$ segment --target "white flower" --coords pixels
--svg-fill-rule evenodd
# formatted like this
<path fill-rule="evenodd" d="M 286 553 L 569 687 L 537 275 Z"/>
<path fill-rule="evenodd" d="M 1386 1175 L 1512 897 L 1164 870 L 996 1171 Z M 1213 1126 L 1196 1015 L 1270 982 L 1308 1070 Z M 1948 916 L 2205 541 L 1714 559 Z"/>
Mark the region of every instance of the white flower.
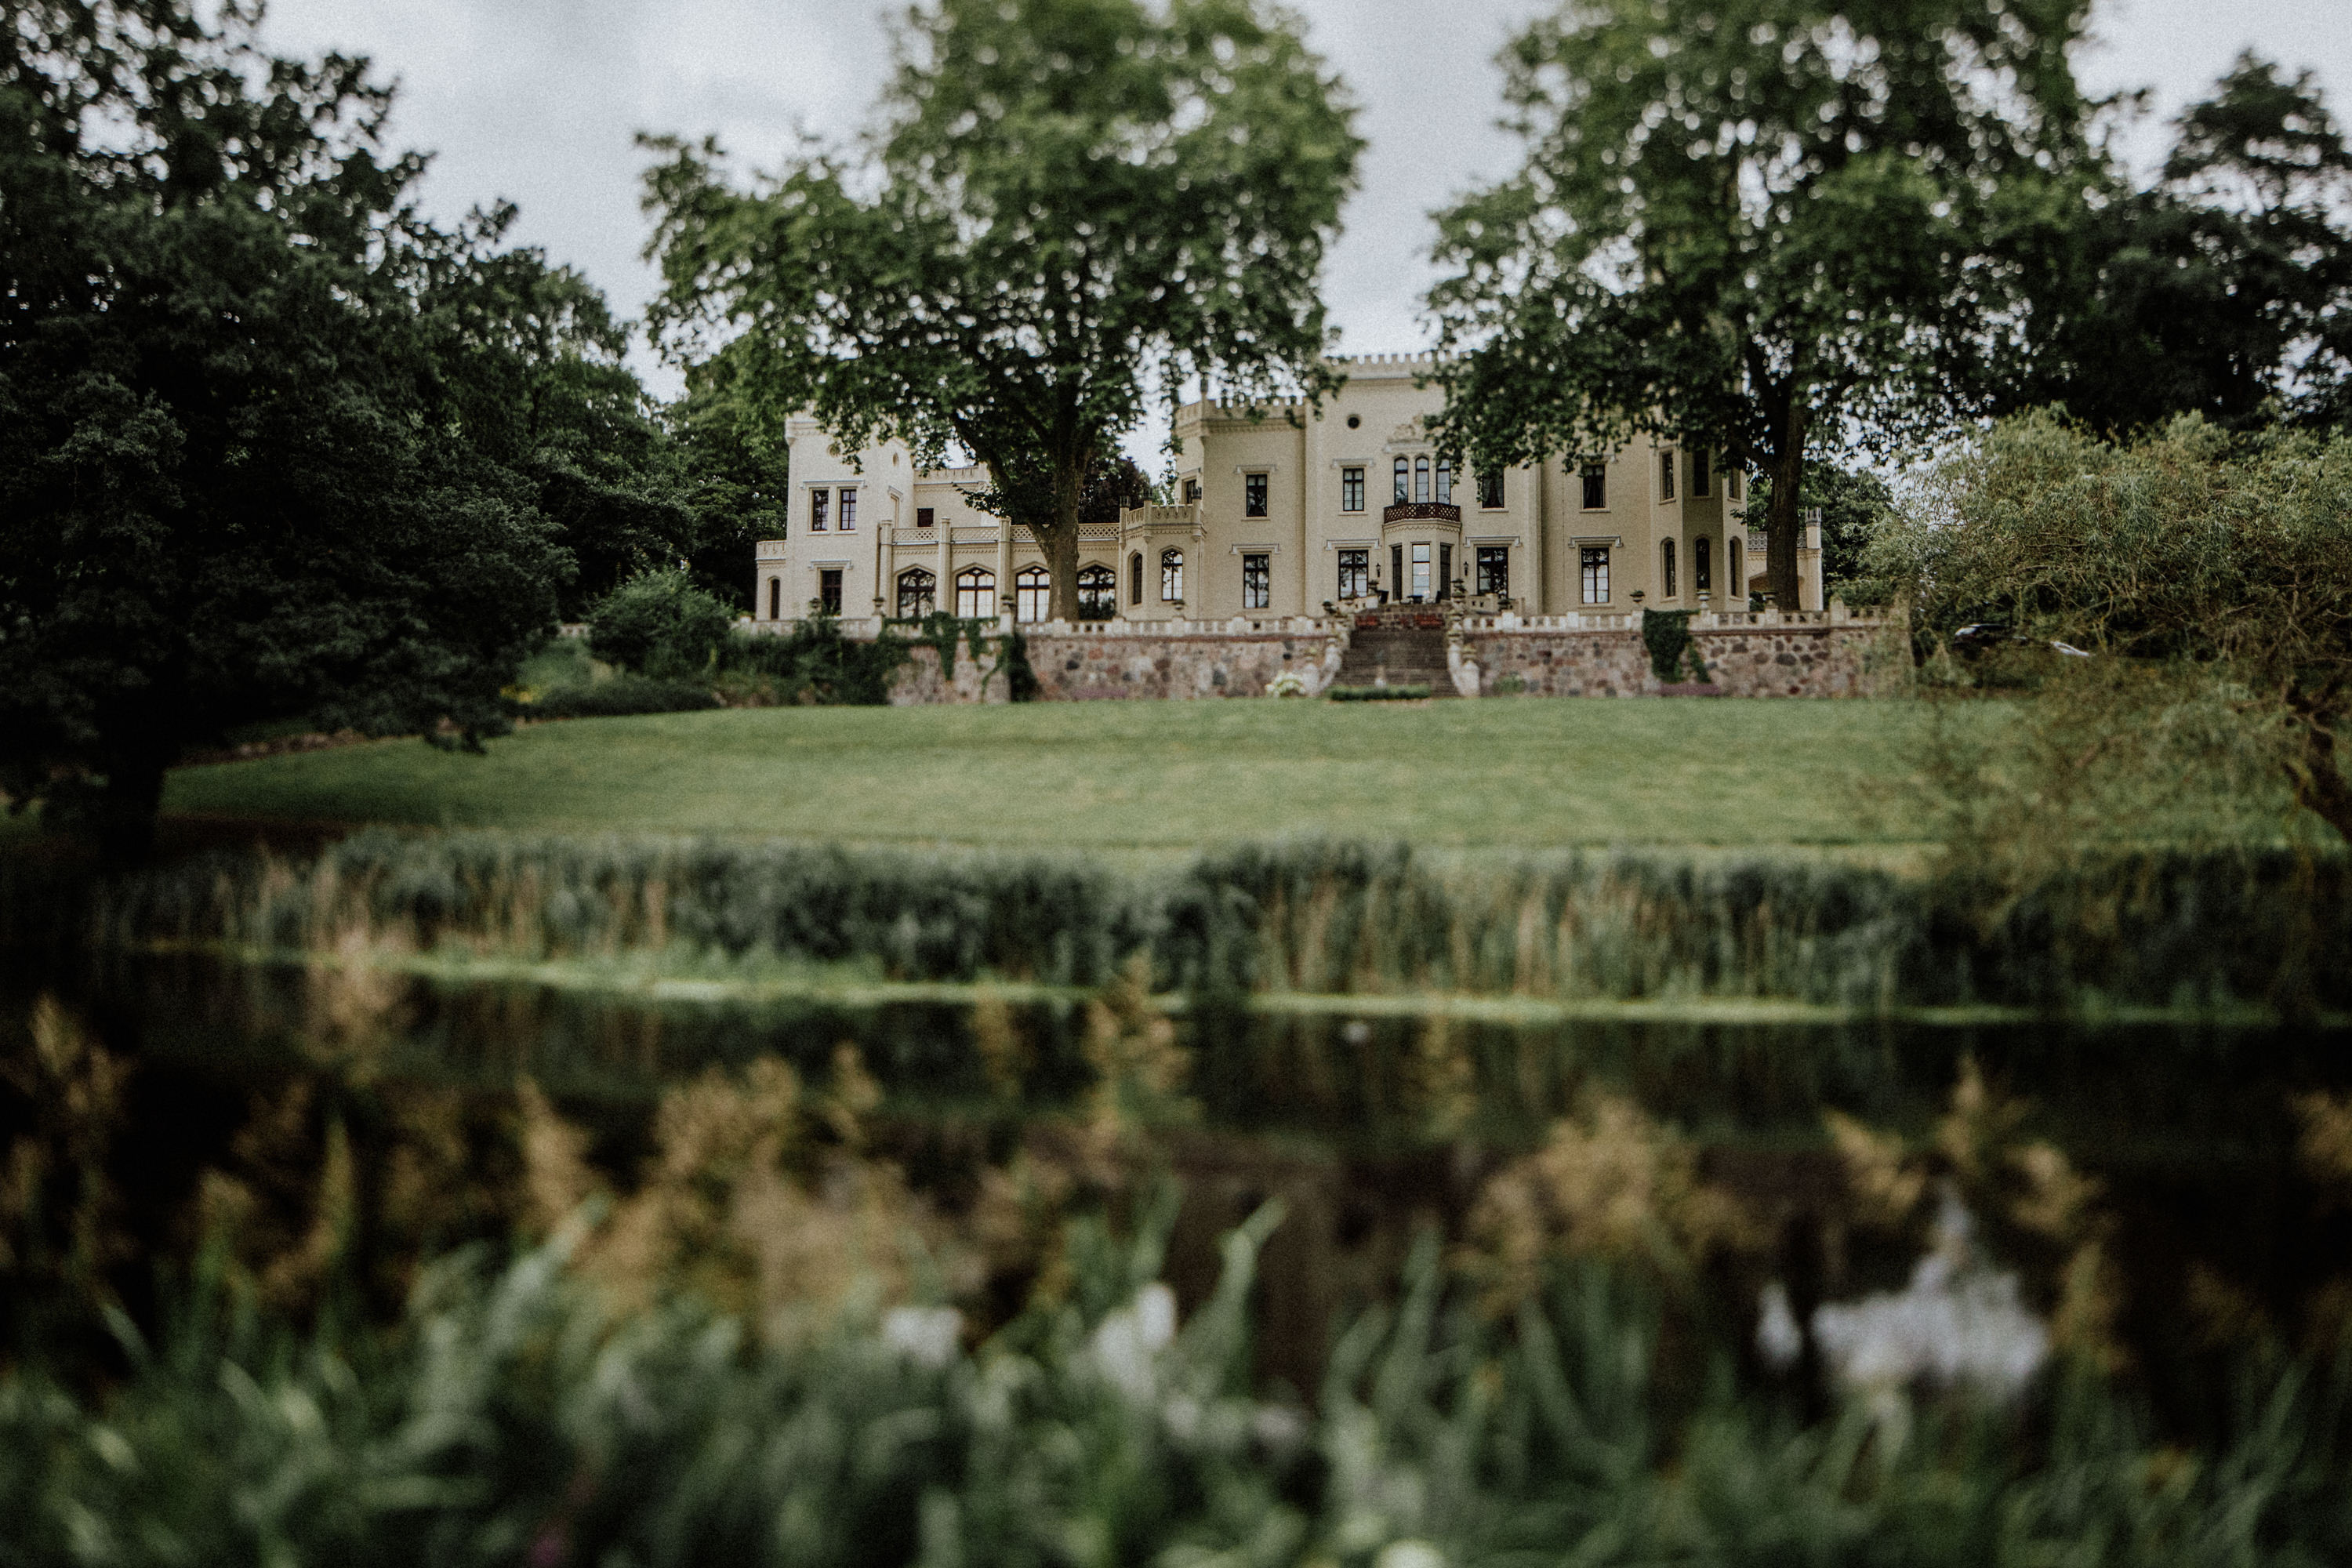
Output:
<path fill-rule="evenodd" d="M 1968 1384 L 2002 1398 L 2016 1392 L 2037 1372 L 2050 1352 L 2045 1325 L 2021 1305 L 2017 1275 L 1984 1268 L 1969 1243 L 1974 1222 L 1948 1190 L 1937 1225 L 1937 1247 L 1920 1259 L 1905 1291 L 1878 1294 L 1848 1305 L 1824 1304 L 1814 1313 L 1813 1332 L 1834 1375 L 1850 1385 L 1865 1390 L 1888 1390 L 1922 1379 L 1946 1384 Z"/>
<path fill-rule="evenodd" d="M 959 1346 L 961 1325 L 961 1313 L 950 1307 L 924 1308 L 903 1306 L 892 1309 L 885 1316 L 880 1329 L 883 1343 L 916 1364 L 930 1370 L 941 1370 L 955 1358 Z"/>
<path fill-rule="evenodd" d="M 1391 1542 L 1383 1548 L 1375 1560 L 1375 1568 L 1445 1568 L 1445 1559 L 1436 1547 L 1420 1540 L 1403 1540 Z"/>
<path fill-rule="evenodd" d="M 1174 1339 L 1176 1306 L 1172 1291 L 1163 1283 L 1154 1282 L 1142 1287 L 1131 1303 L 1107 1315 L 1097 1326 L 1091 1342 L 1092 1353 L 1101 1373 L 1129 1396 L 1140 1400 L 1150 1396 L 1155 1382 L 1155 1357 Z"/>

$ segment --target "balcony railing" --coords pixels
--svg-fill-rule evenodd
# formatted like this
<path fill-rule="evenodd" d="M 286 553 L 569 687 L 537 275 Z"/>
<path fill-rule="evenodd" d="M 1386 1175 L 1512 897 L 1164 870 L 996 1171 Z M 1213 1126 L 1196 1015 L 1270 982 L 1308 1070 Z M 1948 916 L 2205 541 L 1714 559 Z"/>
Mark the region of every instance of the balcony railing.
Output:
<path fill-rule="evenodd" d="M 1384 526 L 1401 522 L 1420 521 L 1447 522 L 1459 525 L 1461 521 L 1461 509 L 1456 503 L 1402 502 L 1384 507 L 1382 517 Z"/>

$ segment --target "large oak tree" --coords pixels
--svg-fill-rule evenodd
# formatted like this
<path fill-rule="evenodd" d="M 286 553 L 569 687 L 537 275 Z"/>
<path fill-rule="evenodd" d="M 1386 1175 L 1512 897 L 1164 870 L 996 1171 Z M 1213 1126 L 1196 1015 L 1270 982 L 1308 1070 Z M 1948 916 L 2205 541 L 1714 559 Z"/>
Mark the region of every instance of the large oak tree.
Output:
<path fill-rule="evenodd" d="M 646 178 L 666 291 L 654 314 L 674 354 L 698 360 L 725 342 L 737 384 L 765 403 L 768 419 L 809 410 L 846 450 L 899 437 L 931 462 L 954 444 L 991 468 L 994 503 L 1035 537 L 1051 564 L 1055 616 L 1076 619 L 1078 530 L 1091 471 L 1144 416 L 1153 392 L 1212 369 L 1225 395 L 1251 403 L 1327 390 L 1326 332 L 1317 281 L 1360 149 L 1342 92 L 1286 17 L 1250 0 L 942 0 L 908 15 L 877 126 L 854 151 L 812 151 L 742 189 L 729 179 L 716 145 L 651 142 L 669 155 Z"/>
<path fill-rule="evenodd" d="M 1800 482 L 1808 447 L 1832 434 L 1885 440 L 1944 424 L 1981 383 L 1974 369 L 2014 324 L 2019 279 L 2002 259 L 2011 232 L 2053 222 L 2084 173 L 2081 108 L 2067 54 L 2079 37 L 2086 0 L 1575 0 L 1525 30 L 1504 52 L 1509 124 L 1528 144 L 1522 170 L 1441 215 L 1440 265 L 1453 271 L 1431 293 L 1448 356 L 1441 439 L 1481 468 L 1612 449 L 1640 432 L 1706 445 L 1771 477 L 1768 577 L 1778 604 L 1795 605 Z"/>

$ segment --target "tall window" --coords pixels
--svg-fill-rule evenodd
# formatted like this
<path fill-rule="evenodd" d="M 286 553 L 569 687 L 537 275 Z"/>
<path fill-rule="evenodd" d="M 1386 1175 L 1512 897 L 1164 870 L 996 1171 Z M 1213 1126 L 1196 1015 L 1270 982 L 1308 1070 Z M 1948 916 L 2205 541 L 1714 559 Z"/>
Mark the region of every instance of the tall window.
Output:
<path fill-rule="evenodd" d="M 1670 501 L 1675 498 L 1675 467 L 1674 452 L 1668 451 L 1660 453 L 1660 500 Z"/>
<path fill-rule="evenodd" d="M 958 574 L 955 579 L 955 615 L 963 619 L 983 619 L 994 616 L 995 578 L 993 573 L 973 565 Z"/>
<path fill-rule="evenodd" d="M 1449 543 L 1441 543 L 1438 548 L 1437 597 L 1441 599 L 1450 598 L 1453 591 L 1453 562 L 1454 547 Z"/>
<path fill-rule="evenodd" d="M 781 598 L 782 578 L 772 576 L 768 582 L 769 592 L 768 604 L 768 618 L 772 621 L 781 618 Z"/>
<path fill-rule="evenodd" d="M 1708 594 L 1712 591 L 1711 573 L 1710 540 L 1703 536 L 1694 541 L 1694 575 L 1696 591 L 1701 594 Z"/>
<path fill-rule="evenodd" d="M 1478 503 L 1483 510 L 1501 510 L 1506 504 L 1504 471 L 1497 469 L 1493 471 L 1481 473 L 1477 476 Z"/>
<path fill-rule="evenodd" d="M 1600 605 L 1610 602 L 1610 550 L 1604 546 L 1585 546 L 1580 551 L 1580 596 L 1582 604 Z"/>
<path fill-rule="evenodd" d="M 1342 549 L 1338 551 L 1338 596 L 1342 600 L 1365 596 L 1370 593 L 1369 549 Z"/>
<path fill-rule="evenodd" d="M 1182 483 L 1182 500 L 1187 503 L 1197 503 L 1202 500 L 1202 489 L 1200 479 L 1196 478 L 1187 478 Z"/>
<path fill-rule="evenodd" d="M 1019 623 L 1034 623 L 1045 621 L 1049 614 L 1050 595 L 1050 574 L 1045 566 L 1033 564 L 1023 568 L 1015 574 L 1015 617 Z"/>
<path fill-rule="evenodd" d="M 1265 518 L 1268 514 L 1268 476 L 1261 473 L 1244 475 L 1244 515 L 1251 518 Z"/>
<path fill-rule="evenodd" d="M 822 569 L 819 574 L 819 601 L 821 613 L 827 616 L 838 616 L 842 613 L 844 591 L 843 584 L 844 574 L 842 569 Z"/>
<path fill-rule="evenodd" d="M 1144 560 L 1139 551 L 1131 553 L 1129 563 L 1129 601 L 1131 605 L 1139 605 L 1143 601 Z"/>
<path fill-rule="evenodd" d="M 1116 611 L 1116 575 L 1107 565 L 1097 563 L 1081 568 L 1076 576 L 1079 617 L 1083 621 L 1106 621 L 1114 617 Z"/>
<path fill-rule="evenodd" d="M 1508 551 L 1507 546 L 1479 546 L 1475 548 L 1474 591 L 1481 595 L 1507 595 L 1509 590 Z"/>
<path fill-rule="evenodd" d="M 838 502 L 838 529 L 842 531 L 855 531 L 856 521 L 856 507 L 858 492 L 855 488 L 844 488 L 839 490 Z"/>
<path fill-rule="evenodd" d="M 1264 553 L 1245 553 L 1243 557 L 1243 607 L 1246 610 L 1263 610 L 1270 607 L 1270 555 Z"/>
<path fill-rule="evenodd" d="M 1410 464 L 1406 458 L 1400 456 L 1393 460 L 1393 504 L 1404 504 L 1410 500 Z"/>
<path fill-rule="evenodd" d="M 1743 548 L 1740 541 L 1734 539 L 1726 541 L 1726 563 L 1728 580 L 1727 593 L 1735 598 L 1743 598 L 1746 593 L 1746 578 L 1743 570 Z"/>
<path fill-rule="evenodd" d="M 1705 498 L 1709 494 L 1710 476 L 1710 458 L 1706 448 L 1697 448 L 1691 451 L 1692 493 L 1695 498 Z"/>
<path fill-rule="evenodd" d="M 1340 508 L 1343 512 L 1362 512 L 1365 509 L 1365 470 L 1360 467 L 1348 467 L 1341 470 L 1341 496 Z"/>
<path fill-rule="evenodd" d="M 932 612 L 936 602 L 936 579 L 933 573 L 921 567 L 912 567 L 899 573 L 897 579 L 897 616 L 902 619 L 918 619 Z"/>
<path fill-rule="evenodd" d="M 1724 472 L 1725 492 L 1727 499 L 1736 500 L 1740 500 L 1740 470 L 1736 467 Z"/>
<path fill-rule="evenodd" d="M 1171 548 L 1162 551 L 1160 558 L 1160 598 L 1162 602 L 1172 603 L 1182 601 L 1184 595 L 1184 559 L 1181 550 Z"/>
<path fill-rule="evenodd" d="M 1427 502 L 1430 498 L 1430 460 L 1424 456 L 1414 459 L 1413 486 L 1412 500 L 1416 502 Z"/>
<path fill-rule="evenodd" d="M 1592 510 L 1606 510 L 1606 470 L 1604 466 L 1597 464 L 1586 464 L 1581 470 L 1581 504 L 1583 509 Z"/>
<path fill-rule="evenodd" d="M 1674 599 L 1678 593 L 1676 547 L 1675 541 L 1667 540 L 1661 542 L 1661 598 Z"/>
<path fill-rule="evenodd" d="M 814 489 L 810 493 L 810 531 L 825 531 L 828 527 L 828 517 L 830 492 L 824 489 Z"/>
<path fill-rule="evenodd" d="M 918 508 L 916 514 L 916 527 L 928 529 L 935 526 L 935 508 Z"/>
<path fill-rule="evenodd" d="M 1411 595 L 1416 600 L 1427 601 L 1432 595 L 1432 545 L 1426 542 L 1411 544 Z"/>
<path fill-rule="evenodd" d="M 1442 457 L 1437 461 L 1435 472 L 1435 489 L 1434 500 L 1441 504 L 1451 504 L 1453 498 L 1453 469 L 1450 461 Z"/>

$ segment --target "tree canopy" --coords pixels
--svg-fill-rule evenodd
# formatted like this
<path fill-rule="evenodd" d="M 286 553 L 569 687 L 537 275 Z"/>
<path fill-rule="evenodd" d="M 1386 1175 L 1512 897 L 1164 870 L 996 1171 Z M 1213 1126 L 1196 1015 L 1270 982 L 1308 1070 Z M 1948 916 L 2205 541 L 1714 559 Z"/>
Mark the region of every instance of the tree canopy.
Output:
<path fill-rule="evenodd" d="M 2000 261 L 2010 229 L 2048 223 L 2082 176 L 2081 106 L 2067 55 L 2079 38 L 2086 0 L 1574 0 L 1522 32 L 1504 52 L 1509 125 L 1528 143 L 1522 170 L 1442 215 L 1438 263 L 1454 270 L 1430 294 L 1448 360 L 1441 440 L 1480 468 L 1608 451 L 1640 431 L 1706 446 L 1773 479 L 1767 550 L 1771 593 L 1784 607 L 1796 605 L 1797 507 L 1805 453 L 1827 434 L 1887 441 L 1943 426 L 1978 382 L 1971 371 L 2014 312 L 2018 277 Z"/>
<path fill-rule="evenodd" d="M 2022 364 L 1998 386 L 1997 405 L 2014 410 L 2055 404 L 2095 429 L 2124 433 L 2158 426 L 2186 412 L 2238 430 L 2280 419 L 2352 427 L 2352 153 L 2308 71 L 2290 79 L 2250 52 L 2175 121 L 2172 145 L 2158 177 L 2144 188 L 2110 155 L 2094 195 L 2047 229 L 2021 231 L 2021 270 L 2028 284 Z"/>
<path fill-rule="evenodd" d="M 436 733 L 464 744 L 506 726 L 501 688 L 548 629 L 589 527 L 553 520 L 562 462 L 593 470 L 620 432 L 644 418 L 603 301 L 578 277 L 501 243 L 509 210 L 445 231 L 423 221 L 409 200 L 424 160 L 384 148 L 390 91 L 356 58 L 272 58 L 236 7 L 214 26 L 186 0 L 61 0 L 15 11 L 0 36 L 0 783 L 16 806 L 46 798 L 55 819 L 91 819 L 119 847 L 135 849 L 151 829 L 163 771 L 186 747 L 242 723 L 298 714 L 375 733 Z"/>
<path fill-rule="evenodd" d="M 952 444 L 989 467 L 1003 512 L 1034 535 L 1051 563 L 1055 614 L 1076 619 L 1077 532 L 1092 468 L 1145 416 L 1152 391 L 1212 368 L 1228 395 L 1244 401 L 1325 391 L 1327 337 L 1317 282 L 1360 149 L 1343 95 L 1287 16 L 1247 0 L 942 0 L 908 15 L 877 126 L 856 149 L 803 152 L 775 176 L 735 186 L 714 143 L 650 142 L 667 156 L 646 178 L 666 289 L 654 316 L 672 353 L 698 360 L 725 342 L 739 387 L 772 419 L 810 411 L 846 451 L 898 437 L 933 462 Z"/>

